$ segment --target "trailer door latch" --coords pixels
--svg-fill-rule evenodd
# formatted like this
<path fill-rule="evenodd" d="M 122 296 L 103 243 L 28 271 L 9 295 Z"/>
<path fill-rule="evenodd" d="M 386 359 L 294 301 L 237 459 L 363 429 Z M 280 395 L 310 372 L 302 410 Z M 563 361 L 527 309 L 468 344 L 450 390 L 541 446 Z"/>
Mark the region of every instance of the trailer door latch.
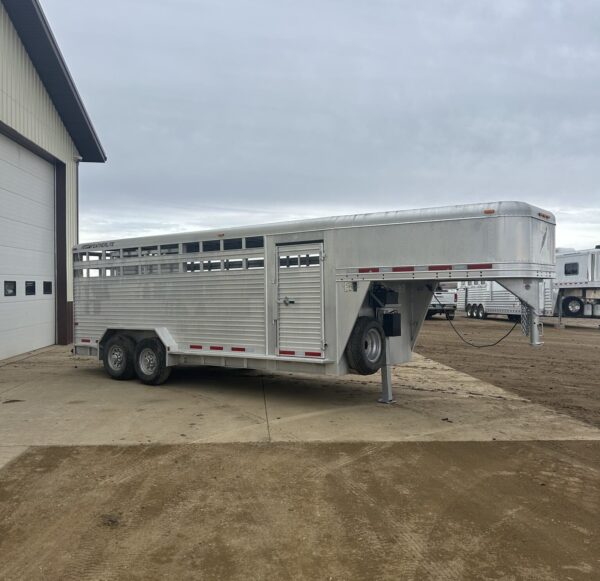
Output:
<path fill-rule="evenodd" d="M 282 299 L 278 299 L 277 301 L 279 304 L 283 304 L 287 306 L 291 304 L 295 304 L 295 300 L 290 298 L 286 296 Z"/>

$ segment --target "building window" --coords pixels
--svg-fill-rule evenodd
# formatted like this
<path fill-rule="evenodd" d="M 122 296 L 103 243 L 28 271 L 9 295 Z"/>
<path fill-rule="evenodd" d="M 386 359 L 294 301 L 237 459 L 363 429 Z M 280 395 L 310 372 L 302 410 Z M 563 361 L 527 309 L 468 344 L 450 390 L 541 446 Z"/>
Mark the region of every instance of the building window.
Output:
<path fill-rule="evenodd" d="M 13 297 L 11 296 L 16 296 L 16 281 L 4 281 L 4 296 Z"/>
<path fill-rule="evenodd" d="M 567 276 L 571 276 L 580 274 L 579 273 L 579 263 L 575 262 L 571 263 L 566 263 L 564 266 L 564 274 Z"/>
<path fill-rule="evenodd" d="M 26 281 L 25 286 L 25 293 L 27 296 L 31 296 L 36 294 L 36 285 L 35 281 Z"/>
<path fill-rule="evenodd" d="M 52 293 L 52 281 L 44 281 L 43 284 L 43 294 L 46 295 L 51 295 Z"/>

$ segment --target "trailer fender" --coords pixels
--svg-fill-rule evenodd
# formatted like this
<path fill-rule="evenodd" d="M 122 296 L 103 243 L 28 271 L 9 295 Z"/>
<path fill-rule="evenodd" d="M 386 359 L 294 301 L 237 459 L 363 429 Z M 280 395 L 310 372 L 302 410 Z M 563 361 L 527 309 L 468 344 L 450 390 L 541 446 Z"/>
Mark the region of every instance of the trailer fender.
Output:
<path fill-rule="evenodd" d="M 98 356 L 102 360 L 102 353 L 104 346 L 110 338 L 116 334 L 121 333 L 131 337 L 136 343 L 145 338 L 157 337 L 163 344 L 165 348 L 167 356 L 167 367 L 173 364 L 170 353 L 177 350 L 177 344 L 166 327 L 151 327 L 137 326 L 134 328 L 113 327 L 106 329 L 99 342 Z"/>

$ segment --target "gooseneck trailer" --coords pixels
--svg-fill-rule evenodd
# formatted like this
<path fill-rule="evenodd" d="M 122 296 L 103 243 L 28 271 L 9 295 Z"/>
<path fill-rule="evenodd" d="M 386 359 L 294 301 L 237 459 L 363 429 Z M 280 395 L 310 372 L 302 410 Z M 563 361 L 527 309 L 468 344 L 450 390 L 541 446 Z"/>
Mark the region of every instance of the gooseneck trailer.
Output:
<path fill-rule="evenodd" d="M 547 211 L 519 202 L 500 202 L 407 211 L 397 211 L 297 221 L 256 226 L 79 244 L 74 250 L 74 353 L 100 358 L 109 376 L 121 380 L 136 376 L 145 383 L 157 384 L 166 380 L 172 368 L 179 365 L 204 365 L 334 375 L 350 373 L 369 374 L 383 368 L 383 401 L 391 401 L 390 366 L 408 362 L 436 287 L 441 281 L 496 280 L 521 299 L 529 315 L 526 330 L 533 345 L 540 344 L 539 316 L 543 307 L 543 280 L 554 276 L 554 217 Z"/>

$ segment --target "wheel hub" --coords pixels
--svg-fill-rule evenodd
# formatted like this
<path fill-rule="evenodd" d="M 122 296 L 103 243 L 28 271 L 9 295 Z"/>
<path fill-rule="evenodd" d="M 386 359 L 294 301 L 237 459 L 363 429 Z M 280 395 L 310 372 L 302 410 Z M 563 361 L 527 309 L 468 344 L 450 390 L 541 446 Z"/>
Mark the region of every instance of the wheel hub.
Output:
<path fill-rule="evenodd" d="M 125 359 L 125 355 L 124 351 L 122 347 L 118 345 L 113 345 L 109 352 L 108 361 L 110 366 L 113 370 L 117 371 L 121 370 L 124 364 Z"/>
<path fill-rule="evenodd" d="M 139 363 L 141 371 L 146 375 L 152 375 L 155 371 L 157 367 L 158 363 L 157 357 L 154 351 L 150 348 L 146 348 L 141 351 L 139 358 Z"/>
<path fill-rule="evenodd" d="M 365 355 L 368 361 L 372 362 L 376 362 L 379 358 L 381 353 L 381 338 L 379 333 L 374 329 L 370 329 L 367 333 L 365 337 L 364 343 L 364 347 Z"/>

